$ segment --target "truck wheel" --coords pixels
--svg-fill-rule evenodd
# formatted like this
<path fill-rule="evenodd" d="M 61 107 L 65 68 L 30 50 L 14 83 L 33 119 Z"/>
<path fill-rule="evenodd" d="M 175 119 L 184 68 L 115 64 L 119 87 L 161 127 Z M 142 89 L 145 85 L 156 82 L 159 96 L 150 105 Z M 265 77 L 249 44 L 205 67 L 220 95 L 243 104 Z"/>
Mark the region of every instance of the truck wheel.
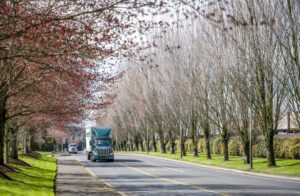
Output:
<path fill-rule="evenodd" d="M 95 160 L 93 155 L 91 155 L 91 158 L 90 158 L 92 162 L 96 162 L 96 160 Z"/>

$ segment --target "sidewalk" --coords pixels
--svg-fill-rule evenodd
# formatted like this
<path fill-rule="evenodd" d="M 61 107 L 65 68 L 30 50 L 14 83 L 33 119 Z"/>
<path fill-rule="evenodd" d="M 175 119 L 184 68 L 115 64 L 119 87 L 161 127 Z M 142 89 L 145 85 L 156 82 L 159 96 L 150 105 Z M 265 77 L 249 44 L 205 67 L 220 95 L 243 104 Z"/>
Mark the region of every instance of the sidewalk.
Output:
<path fill-rule="evenodd" d="M 68 160 L 58 159 L 58 168 L 56 182 L 56 196 L 63 196 L 85 195 L 94 196 L 98 195 L 109 196 L 115 196 L 120 195 L 115 192 L 110 188 L 99 180 L 92 176 L 75 160 Z"/>

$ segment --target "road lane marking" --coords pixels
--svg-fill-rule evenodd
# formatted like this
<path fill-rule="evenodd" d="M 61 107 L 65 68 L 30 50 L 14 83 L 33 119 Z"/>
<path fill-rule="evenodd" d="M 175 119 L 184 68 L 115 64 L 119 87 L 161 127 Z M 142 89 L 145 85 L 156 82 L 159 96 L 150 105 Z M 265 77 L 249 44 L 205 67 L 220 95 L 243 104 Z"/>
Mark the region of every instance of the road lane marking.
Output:
<path fill-rule="evenodd" d="M 125 196 L 123 195 L 127 195 L 122 192 L 117 191 L 113 189 L 111 185 L 106 182 L 100 180 L 95 173 L 90 170 L 90 169 L 85 167 L 80 161 L 76 160 L 73 160 L 79 165 L 91 176 L 93 177 L 94 182 L 98 184 L 103 186 L 104 184 L 104 189 L 110 192 L 112 192 L 116 194 L 122 195 Z"/>
<path fill-rule="evenodd" d="M 170 170 L 172 170 L 183 173 L 185 172 L 182 170 L 177 169 L 173 168 L 166 167 L 156 164 L 149 162 L 145 162 L 147 163 L 151 165 L 152 165 L 163 168 Z"/>
<path fill-rule="evenodd" d="M 170 170 L 172 170 L 183 173 L 185 172 L 182 170 L 177 169 L 173 168 L 163 167 Z"/>
<path fill-rule="evenodd" d="M 197 186 L 190 184 L 179 181 L 166 178 L 157 176 L 152 174 L 136 168 L 130 166 L 123 163 L 117 162 L 116 163 L 122 166 L 126 167 L 143 174 L 160 180 L 170 182 L 176 184 L 182 185 L 184 186 L 193 188 L 207 192 L 213 193 L 218 195 L 227 196 L 229 195 L 225 194 L 211 190 Z"/>
<path fill-rule="evenodd" d="M 218 172 L 223 173 L 236 175 L 243 176 L 251 177 L 261 179 L 265 179 L 277 181 L 292 183 L 300 184 L 300 181 L 297 179 L 285 179 L 288 177 L 282 176 L 266 176 L 269 175 L 273 175 L 271 174 L 260 173 L 250 172 L 246 172 L 242 170 L 231 169 L 229 168 L 224 168 L 211 165 L 205 165 L 197 163 L 186 162 L 182 160 L 177 160 L 169 158 L 161 157 L 157 157 L 152 155 L 134 154 L 129 154 L 132 155 L 138 155 L 150 158 L 154 158 L 167 161 L 171 161 L 175 162 L 179 165 L 184 165 L 188 166 L 192 165 L 198 167 L 206 168 L 211 169 Z"/>
<path fill-rule="evenodd" d="M 161 166 L 153 163 L 147 162 L 145 162 L 151 165 L 158 166 L 156 167 L 161 167 Z"/>

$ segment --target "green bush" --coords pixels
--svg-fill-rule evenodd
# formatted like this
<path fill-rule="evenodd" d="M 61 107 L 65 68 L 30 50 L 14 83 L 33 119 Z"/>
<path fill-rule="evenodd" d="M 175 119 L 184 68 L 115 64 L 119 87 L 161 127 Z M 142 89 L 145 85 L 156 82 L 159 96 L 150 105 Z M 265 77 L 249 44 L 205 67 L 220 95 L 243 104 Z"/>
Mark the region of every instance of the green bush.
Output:
<path fill-rule="evenodd" d="M 171 147 L 170 142 L 169 140 L 166 145 L 166 150 L 169 151 L 170 151 L 170 145 Z"/>
<path fill-rule="evenodd" d="M 206 153 L 206 148 L 205 139 L 203 138 L 199 140 L 197 146 L 199 152 L 202 153 Z"/>
<path fill-rule="evenodd" d="M 257 157 L 266 157 L 266 147 L 265 142 L 263 139 L 258 142 L 256 151 Z"/>
<path fill-rule="evenodd" d="M 223 150 L 222 143 L 222 139 L 220 137 L 216 137 L 218 138 L 215 138 L 213 142 L 213 146 L 212 151 L 213 149 L 213 154 L 222 154 Z"/>
<path fill-rule="evenodd" d="M 229 155 L 234 156 L 240 156 L 242 155 L 241 151 L 241 147 L 242 147 L 241 143 L 238 139 L 234 138 L 235 139 L 230 139 L 228 146 L 229 154 Z"/>
<path fill-rule="evenodd" d="M 295 145 L 289 150 L 289 154 L 290 158 L 295 159 L 300 159 L 300 143 L 299 143 Z"/>
<path fill-rule="evenodd" d="M 153 142 L 152 139 L 149 143 L 149 146 L 150 150 L 154 150 L 153 146 Z"/>
<path fill-rule="evenodd" d="M 147 149 L 146 145 L 147 147 L 146 142 L 146 141 L 143 141 L 143 145 L 145 152 Z"/>
<path fill-rule="evenodd" d="M 185 141 L 185 148 L 186 152 L 193 152 L 193 146 L 192 141 L 193 140 L 189 139 Z"/>
<path fill-rule="evenodd" d="M 175 151 L 180 151 L 180 140 L 176 140 L 175 143 Z"/>
<path fill-rule="evenodd" d="M 160 143 L 160 141 L 157 141 L 156 145 L 158 153 L 159 151 L 160 153 L 161 148 Z"/>

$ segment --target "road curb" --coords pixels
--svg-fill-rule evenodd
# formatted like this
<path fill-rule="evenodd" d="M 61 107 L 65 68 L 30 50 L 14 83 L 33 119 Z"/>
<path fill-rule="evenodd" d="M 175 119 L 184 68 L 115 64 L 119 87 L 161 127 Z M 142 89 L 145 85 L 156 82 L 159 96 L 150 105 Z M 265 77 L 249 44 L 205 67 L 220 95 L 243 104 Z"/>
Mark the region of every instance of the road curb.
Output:
<path fill-rule="evenodd" d="M 205 165 L 201 164 L 188 162 L 186 161 L 173 159 L 162 157 L 155 156 L 151 155 L 137 154 L 132 153 L 128 153 L 128 154 L 132 154 L 142 156 L 150 157 L 167 160 L 174 161 L 180 163 L 182 163 L 206 168 L 219 170 L 232 172 L 233 173 L 245 174 L 249 175 L 262 177 L 269 178 L 285 180 L 291 180 L 296 183 L 300 183 L 300 178 L 298 177 L 289 177 L 278 175 L 267 174 L 252 172 L 245 171 L 233 169 L 220 167 L 214 166 Z M 118 154 L 120 155 L 124 154 L 122 153 L 123 154 Z"/>

